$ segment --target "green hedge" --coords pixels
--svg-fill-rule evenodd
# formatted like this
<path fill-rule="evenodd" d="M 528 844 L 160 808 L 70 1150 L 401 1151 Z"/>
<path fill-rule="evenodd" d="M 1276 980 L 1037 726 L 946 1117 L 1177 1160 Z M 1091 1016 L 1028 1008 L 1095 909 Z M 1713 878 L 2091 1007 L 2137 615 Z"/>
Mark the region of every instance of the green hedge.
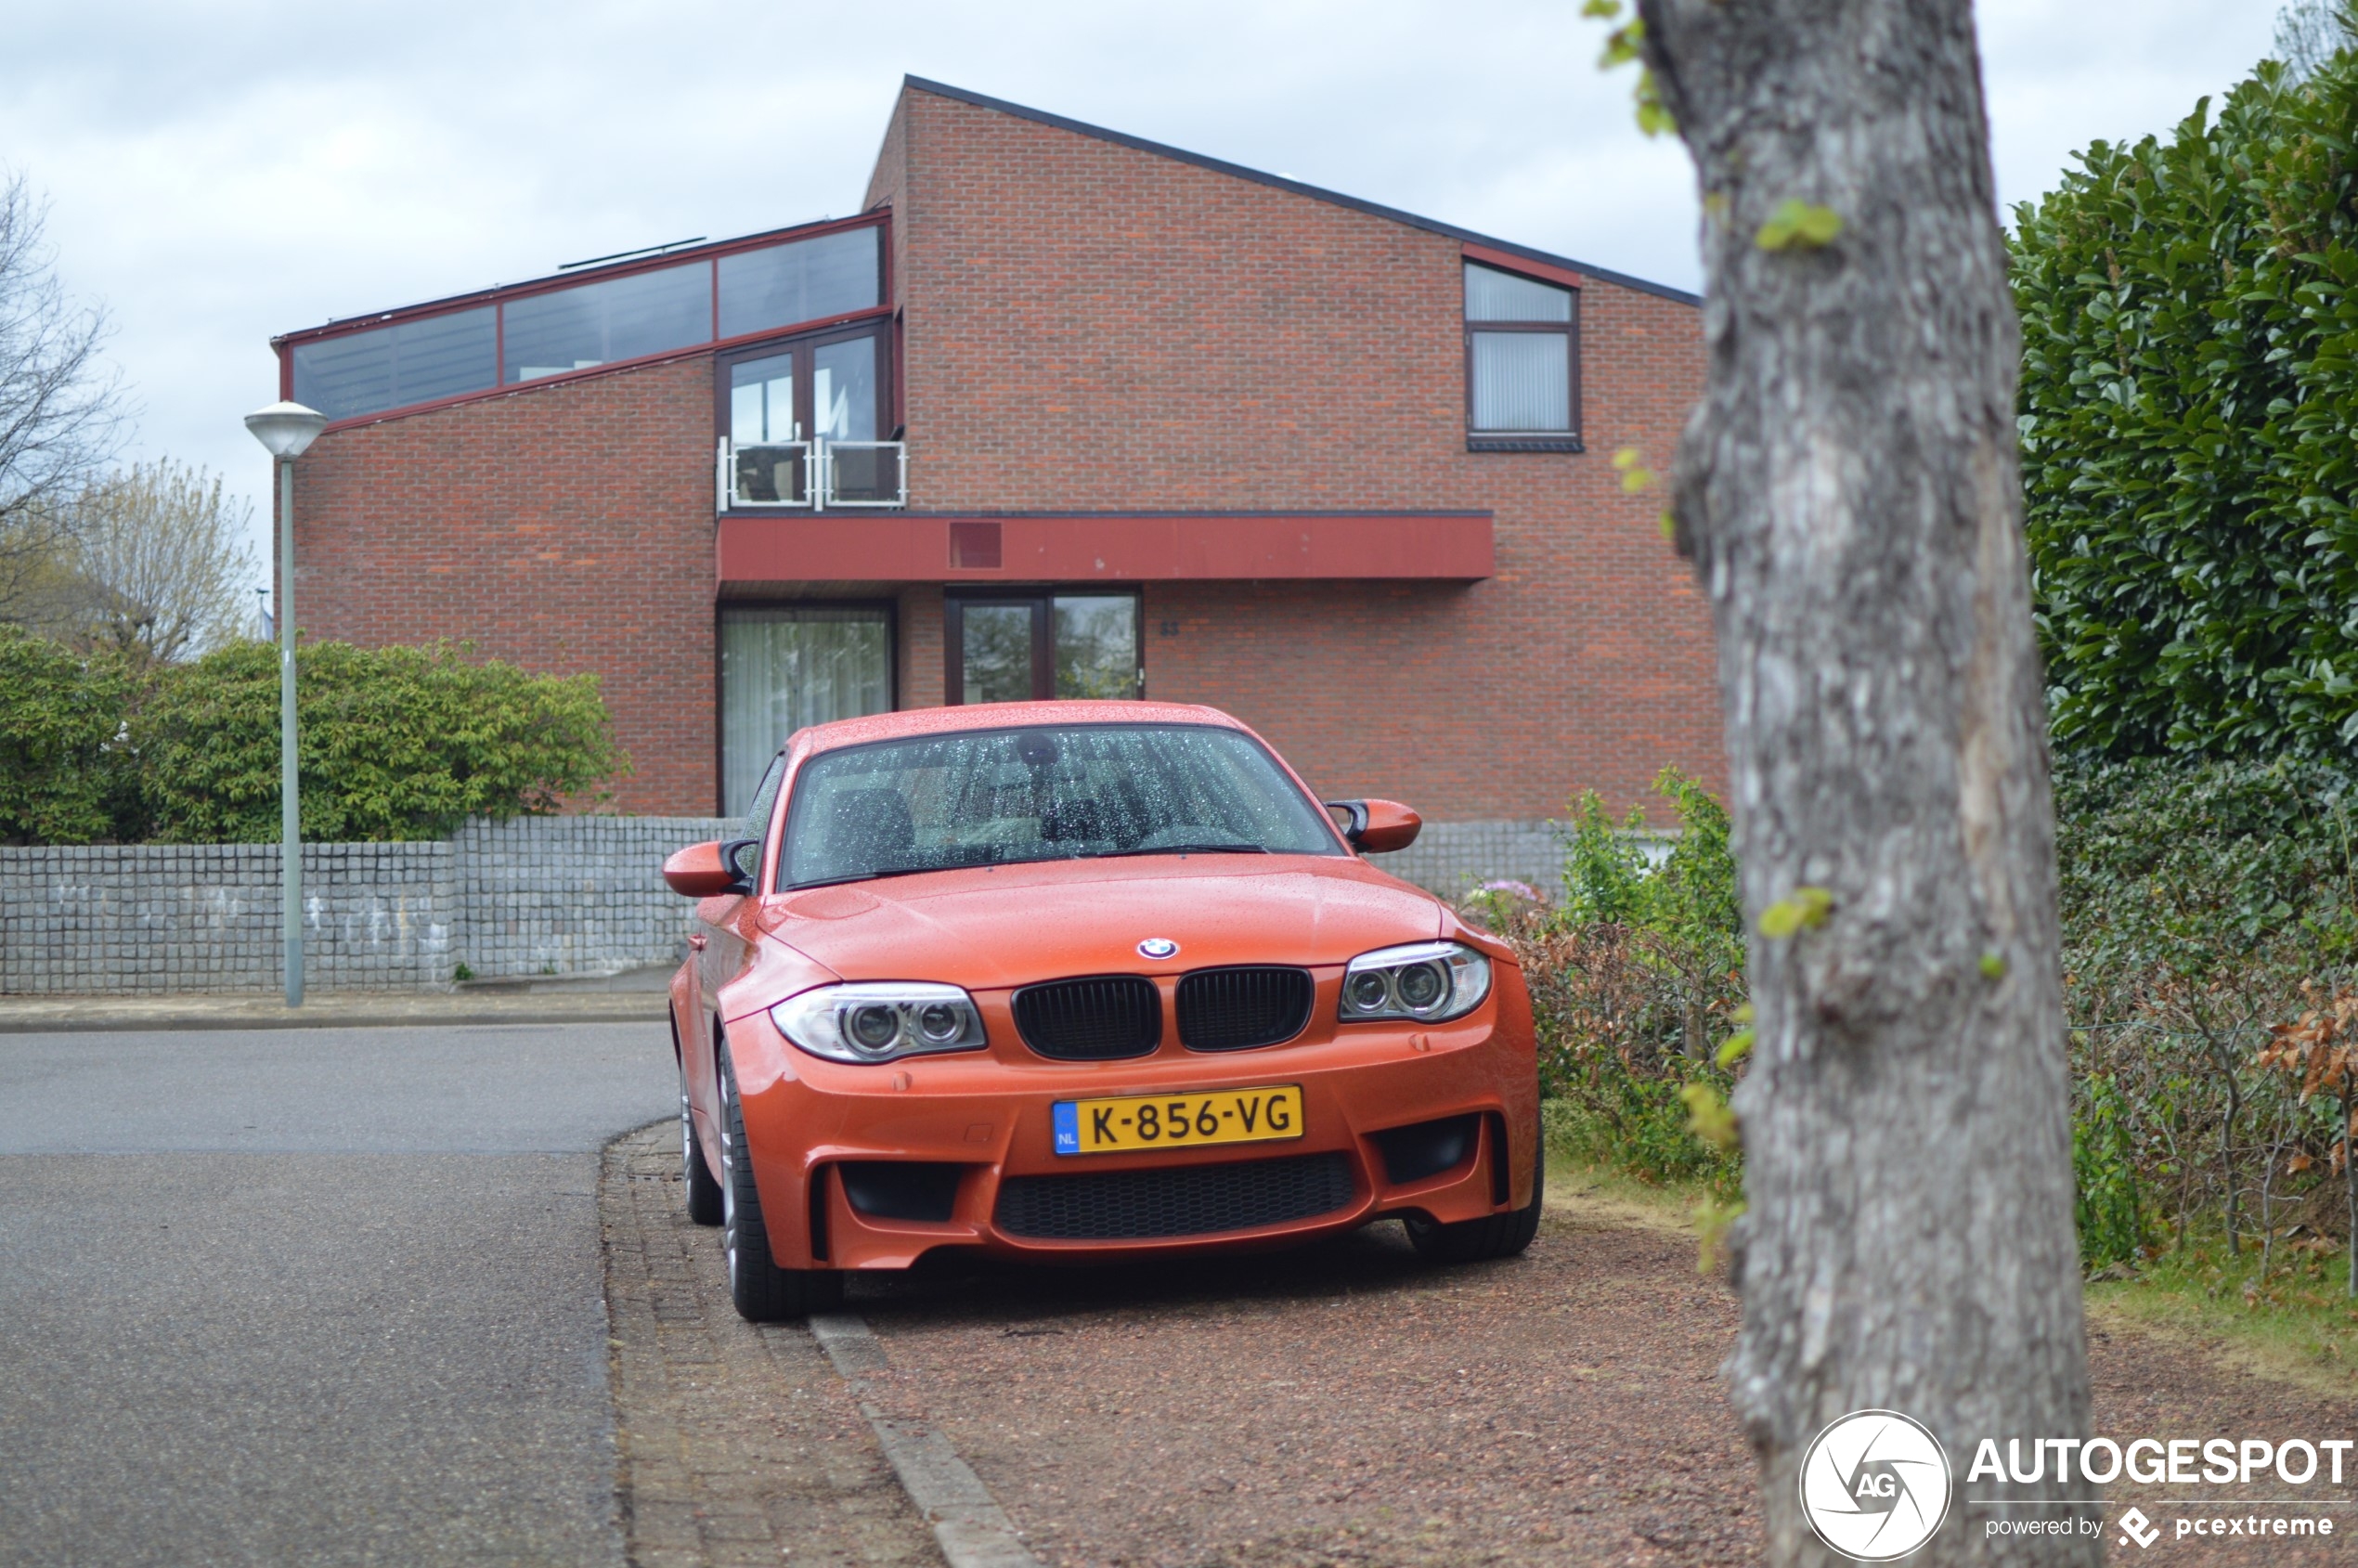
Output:
<path fill-rule="evenodd" d="M 2220 756 L 2352 756 L 2358 748 L 2358 58 L 2344 52 L 2302 84 L 2269 61 L 2226 97 L 2214 119 L 2203 105 L 2168 137 L 2093 145 L 2055 193 L 2020 208 L 2011 266 L 2025 336 L 2020 412 L 2030 544 L 2058 746 L 2123 756 L 2173 749 Z"/>
<path fill-rule="evenodd" d="M 9 628 L 0 628 L 0 836 L 17 844 L 111 841 L 276 842 L 280 830 L 278 653 L 271 646 L 245 641 L 139 677 L 107 657 L 85 657 Z M 552 812 L 567 802 L 590 799 L 628 764 L 615 746 L 596 676 L 538 677 L 499 661 L 473 662 L 454 645 L 371 649 L 328 641 L 300 648 L 297 670 L 304 836 L 314 842 L 442 837 L 467 818 Z"/>
<path fill-rule="evenodd" d="M 127 746 L 116 744 L 123 734 L 129 682 L 116 664 L 85 660 L 63 647 L 0 623 L 0 843 L 83 843 L 110 836 L 126 804 L 136 812 L 136 781 Z"/>
<path fill-rule="evenodd" d="M 2317 1004 L 2314 981 L 2348 975 L 2358 961 L 2358 817 L 2349 778 L 2332 766 L 2294 758 L 2269 764 L 2172 756 L 2110 762 L 2080 757 L 2055 770 L 2059 901 L 2082 1258 L 2092 1269 L 2129 1262 L 2156 1244 L 2229 1217 L 2248 1235 L 2264 1203 L 2280 1231 L 2289 1219 L 2337 1234 L 2334 1108 L 2257 1061 L 2275 1026 Z M 1743 935 L 1724 812 L 1692 783 L 1667 772 L 1657 787 L 1676 804 L 1683 831 L 1666 860 L 1650 867 L 1634 816 L 1618 834 L 1593 795 L 1581 797 L 1564 832 L 1566 898 L 1553 904 L 1499 891 L 1476 895 L 1466 911 L 1517 945 L 1533 994 L 1544 1092 L 1561 1105 L 1552 1125 L 1571 1151 L 1654 1181 L 1701 1181 L 1726 1198 L 1741 1184 L 1741 1153 L 1712 1134 L 1716 1108 L 1743 1069 L 1717 1050 L 1745 1029 Z"/>

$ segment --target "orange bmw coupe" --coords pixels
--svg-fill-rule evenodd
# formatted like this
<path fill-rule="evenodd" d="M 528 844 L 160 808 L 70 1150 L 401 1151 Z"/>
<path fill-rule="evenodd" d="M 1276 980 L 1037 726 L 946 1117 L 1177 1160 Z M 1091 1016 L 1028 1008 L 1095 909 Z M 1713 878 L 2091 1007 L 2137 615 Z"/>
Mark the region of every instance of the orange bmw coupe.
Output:
<path fill-rule="evenodd" d="M 943 1248 L 1050 1263 L 1293 1244 L 1397 1215 L 1424 1256 L 1453 1262 L 1514 1255 L 1533 1239 L 1543 1201 L 1536 1065 L 1528 992 L 1511 952 L 1428 893 L 1373 868 L 1358 853 L 1407 846 L 1420 819 L 1388 800 L 1320 801 L 1254 732 L 1213 708 L 1135 702 L 1037 702 L 904 711 L 802 729 L 768 770 L 740 838 L 686 848 L 665 863 L 669 887 L 699 901 L 691 954 L 671 986 L 687 1208 L 697 1222 L 722 1226 L 733 1303 L 747 1319 L 775 1320 L 834 1305 L 847 1271 L 901 1269 Z"/>

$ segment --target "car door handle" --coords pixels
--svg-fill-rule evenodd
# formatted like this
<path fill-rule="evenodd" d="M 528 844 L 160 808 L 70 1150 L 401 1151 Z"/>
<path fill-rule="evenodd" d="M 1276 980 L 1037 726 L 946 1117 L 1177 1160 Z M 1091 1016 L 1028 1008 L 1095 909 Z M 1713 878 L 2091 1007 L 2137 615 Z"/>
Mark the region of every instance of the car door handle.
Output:
<path fill-rule="evenodd" d="M 708 940 L 706 936 L 699 934 L 693 934 L 687 939 L 689 947 L 693 950 L 701 952 L 706 948 Z"/>

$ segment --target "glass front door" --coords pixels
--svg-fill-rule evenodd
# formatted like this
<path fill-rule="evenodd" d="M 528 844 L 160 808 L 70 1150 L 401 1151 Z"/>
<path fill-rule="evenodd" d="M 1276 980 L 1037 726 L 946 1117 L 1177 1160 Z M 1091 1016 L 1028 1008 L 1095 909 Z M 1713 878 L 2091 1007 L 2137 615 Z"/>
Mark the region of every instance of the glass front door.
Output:
<path fill-rule="evenodd" d="M 1138 595 L 1125 593 L 955 595 L 947 600 L 948 693 L 952 704 L 1070 698 L 1134 699 L 1143 695 Z"/>

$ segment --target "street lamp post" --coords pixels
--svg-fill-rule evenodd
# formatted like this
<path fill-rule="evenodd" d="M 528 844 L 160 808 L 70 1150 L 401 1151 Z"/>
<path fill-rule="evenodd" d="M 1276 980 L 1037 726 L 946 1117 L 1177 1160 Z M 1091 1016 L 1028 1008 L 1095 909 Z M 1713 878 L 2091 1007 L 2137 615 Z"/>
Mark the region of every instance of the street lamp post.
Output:
<path fill-rule="evenodd" d="M 276 626 L 280 653 L 282 812 L 282 910 L 285 998 L 288 1007 L 300 1007 L 304 997 L 301 850 L 294 616 L 292 604 L 294 463 L 328 421 L 325 415 L 296 403 L 280 401 L 245 417 L 246 426 L 272 455 L 279 482 L 279 567 Z"/>

